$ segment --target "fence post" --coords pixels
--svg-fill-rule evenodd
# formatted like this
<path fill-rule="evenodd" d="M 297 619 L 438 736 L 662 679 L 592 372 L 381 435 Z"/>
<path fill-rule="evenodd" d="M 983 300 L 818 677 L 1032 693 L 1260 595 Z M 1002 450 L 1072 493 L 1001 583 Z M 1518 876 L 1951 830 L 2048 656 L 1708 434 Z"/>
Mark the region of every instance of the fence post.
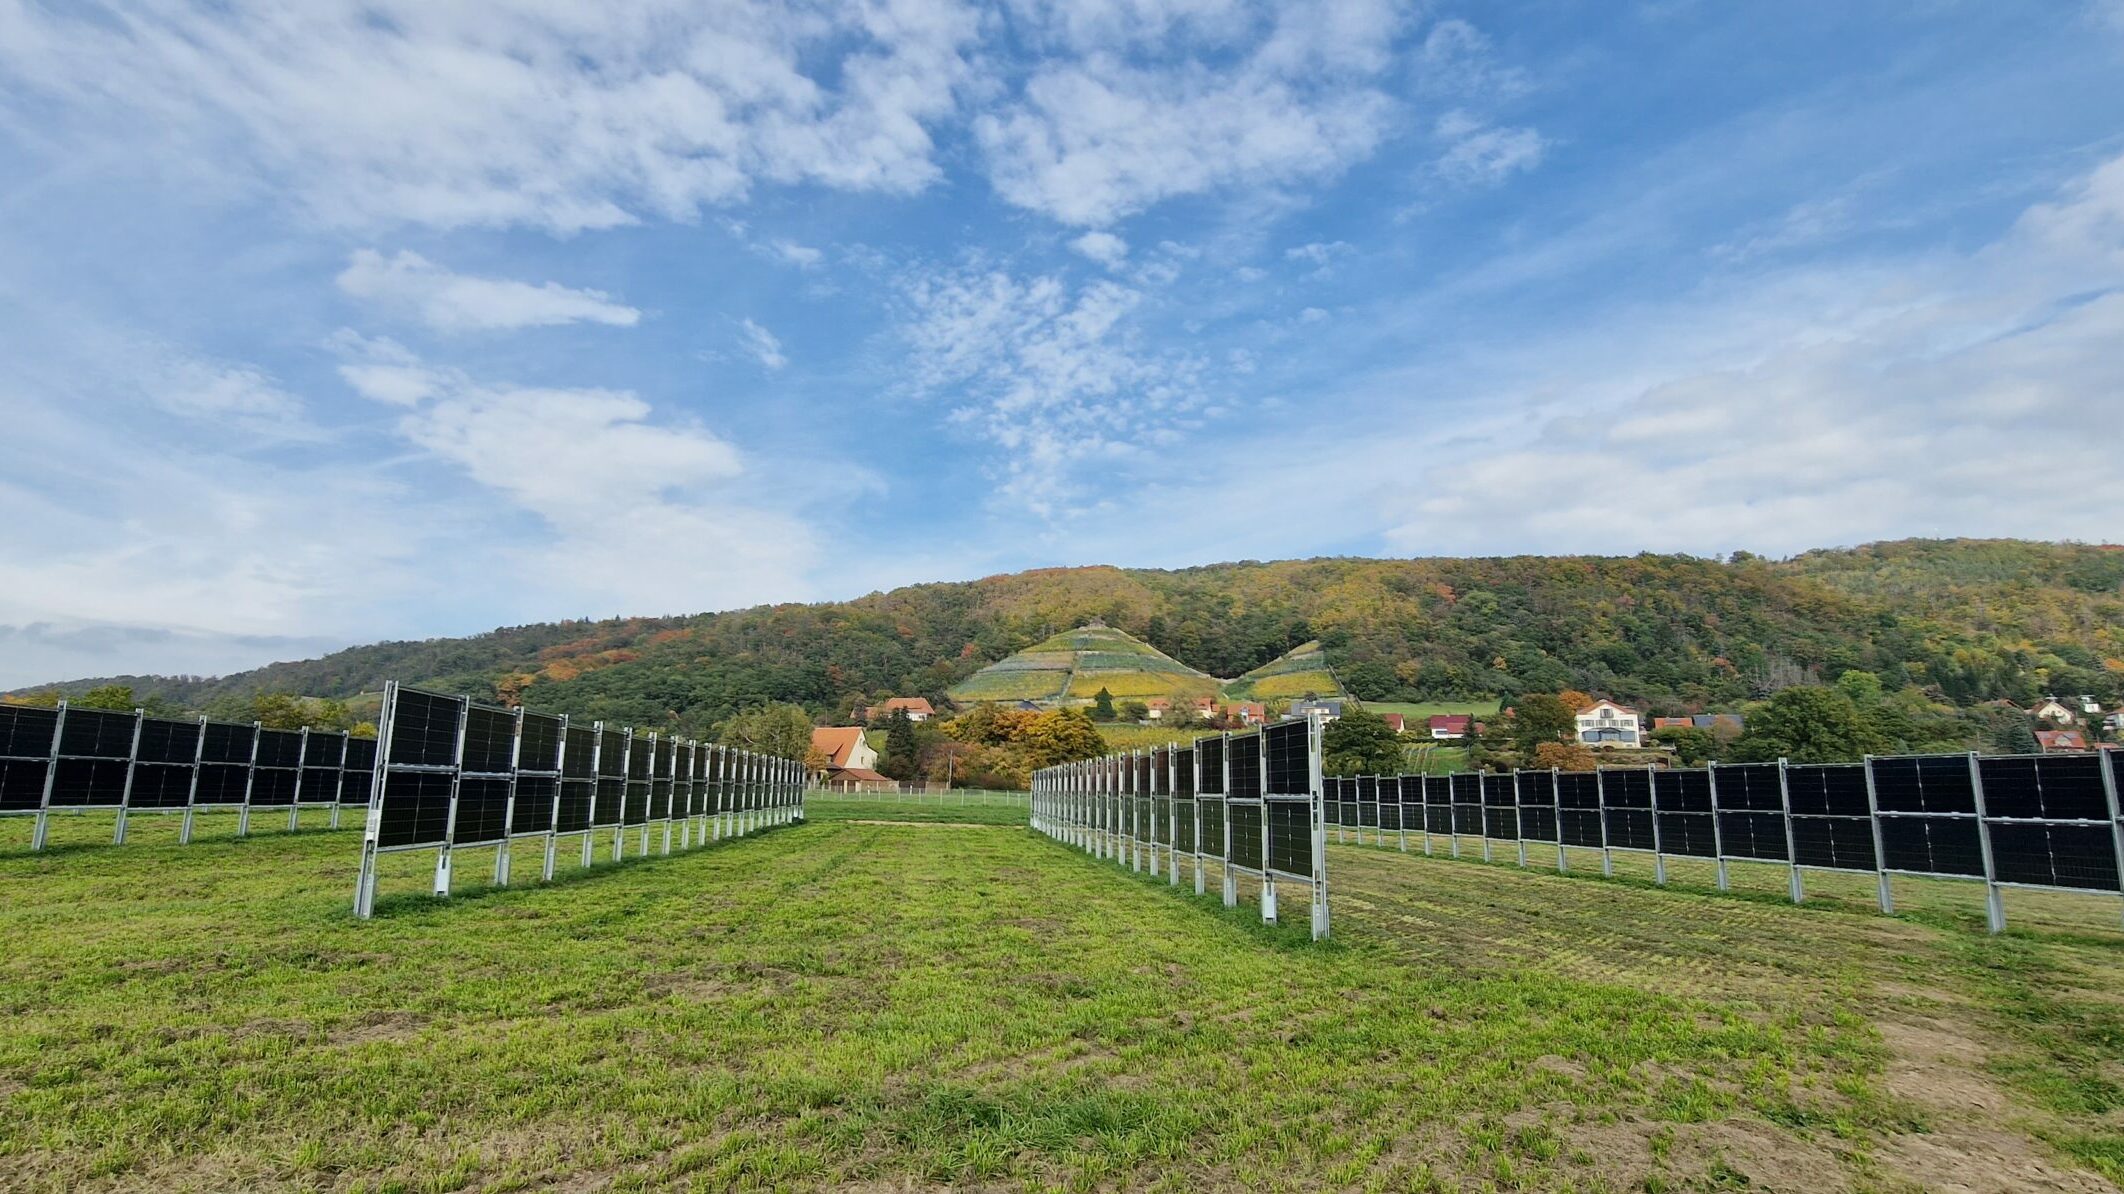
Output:
<path fill-rule="evenodd" d="M 1604 768 L 1598 765 L 1595 770 L 1597 814 L 1601 832 L 1601 846 L 1603 858 L 1603 877 L 1613 877 L 1613 859 L 1609 839 L 1604 790 Z"/>
<path fill-rule="evenodd" d="M 448 897 L 451 891 L 452 845 L 458 808 L 465 743 L 469 720 L 469 697 L 460 696 L 458 715 L 459 724 L 454 751 L 444 841 L 438 852 L 434 878 L 434 895 Z"/>
<path fill-rule="evenodd" d="M 236 836 L 240 838 L 247 836 L 256 776 L 256 762 L 262 730 L 262 723 L 254 720 L 252 724 L 251 753 L 246 779 L 244 799 L 240 809 Z"/>
<path fill-rule="evenodd" d="M 1862 757 L 1870 827 L 1877 866 L 1877 901 L 1882 915 L 1894 915 L 1892 877 L 1887 865 L 1873 769 L 1874 758 L 1870 754 Z"/>
<path fill-rule="evenodd" d="M 1718 794 L 1716 775 L 1718 764 L 1713 759 L 1707 765 L 1714 834 L 1714 851 L 1717 889 L 1721 891 L 1729 891 L 1729 880 L 1728 867 L 1723 848 L 1721 816 Z"/>
<path fill-rule="evenodd" d="M 186 804 L 181 823 L 179 844 L 189 844 L 193 833 L 197 792 L 201 768 L 203 764 L 204 746 L 208 722 L 206 715 L 202 714 L 199 718 L 197 737 L 195 741 L 195 752 Z"/>
<path fill-rule="evenodd" d="M 2097 751 L 2096 759 L 2104 789 L 2108 812 L 2112 830 L 2113 846 L 2120 889 L 2124 889 L 2124 804 L 2120 804 L 2116 762 L 2111 752 Z"/>
<path fill-rule="evenodd" d="M 1969 752 L 1968 765 L 1977 819 L 1986 893 L 1987 925 L 1990 933 L 1997 934 L 2004 931 L 2006 923 L 2002 892 L 1997 881 L 1983 782 L 1977 753 Z"/>
<path fill-rule="evenodd" d="M 1797 857 L 1794 841 L 1793 824 L 1790 809 L 1788 779 L 1787 775 L 1788 761 L 1781 757 L 1778 761 L 1778 778 L 1782 816 L 1786 840 L 1789 877 L 1789 895 L 1792 903 L 1799 904 L 1804 900 L 1803 876 Z"/>
<path fill-rule="evenodd" d="M 1659 814 L 1659 791 L 1653 767 L 1648 766 L 1646 770 L 1653 829 L 1655 865 L 1655 883 L 1661 887 L 1667 884 L 1666 861 L 1663 850 L 1663 838 Z"/>
<path fill-rule="evenodd" d="M 137 767 L 140 742 L 144 725 L 144 709 L 137 707 L 134 711 L 135 725 L 128 757 L 126 778 L 114 829 L 113 844 L 122 844 L 125 840 L 130 799 Z"/>
<path fill-rule="evenodd" d="M 1223 883 L 1223 901 L 1226 907 L 1235 907 L 1237 903 L 1237 878 L 1231 867 L 1231 835 L 1232 829 L 1230 812 L 1231 734 L 1227 731 L 1221 735 L 1220 763 L 1223 770 L 1220 792 L 1224 801 L 1224 815 L 1222 819 L 1223 841 L 1220 866 Z"/>

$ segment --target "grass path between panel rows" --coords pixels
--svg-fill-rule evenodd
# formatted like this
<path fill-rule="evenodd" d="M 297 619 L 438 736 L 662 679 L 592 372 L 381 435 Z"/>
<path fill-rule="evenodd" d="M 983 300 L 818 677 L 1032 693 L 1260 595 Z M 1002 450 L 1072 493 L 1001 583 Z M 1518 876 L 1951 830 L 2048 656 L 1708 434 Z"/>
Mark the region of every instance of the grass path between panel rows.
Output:
<path fill-rule="evenodd" d="M 2049 931 L 1988 940 L 1948 914 L 1903 920 L 1336 846 L 1336 941 L 1317 945 L 1075 853 L 1021 828 L 1018 810 L 820 802 L 812 821 L 746 840 L 441 903 L 419 896 L 421 859 L 395 859 L 377 921 L 349 917 L 356 835 L 347 831 L 173 845 L 148 830 L 128 846 L 0 856 L 0 1188 L 403 1190 L 827 1188 L 1316 1189 L 2106 1189 L 2124 1173 L 2124 937 Z"/>

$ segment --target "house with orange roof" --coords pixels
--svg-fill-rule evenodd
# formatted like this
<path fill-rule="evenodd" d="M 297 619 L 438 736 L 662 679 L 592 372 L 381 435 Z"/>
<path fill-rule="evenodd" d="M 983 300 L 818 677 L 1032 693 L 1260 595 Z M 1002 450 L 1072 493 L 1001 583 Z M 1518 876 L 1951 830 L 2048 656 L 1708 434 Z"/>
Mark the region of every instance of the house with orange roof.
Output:
<path fill-rule="evenodd" d="M 878 753 L 869 745 L 864 727 L 848 727 L 817 727 L 812 732 L 812 751 L 823 759 L 823 768 L 817 776 L 817 783 L 830 790 L 849 791 L 896 791 L 899 783 L 876 772 Z"/>

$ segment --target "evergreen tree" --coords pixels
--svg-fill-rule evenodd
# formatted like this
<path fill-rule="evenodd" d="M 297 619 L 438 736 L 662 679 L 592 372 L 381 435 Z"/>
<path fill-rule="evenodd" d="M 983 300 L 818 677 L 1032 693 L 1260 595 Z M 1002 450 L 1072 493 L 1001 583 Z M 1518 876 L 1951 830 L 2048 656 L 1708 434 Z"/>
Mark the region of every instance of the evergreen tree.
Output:
<path fill-rule="evenodd" d="M 887 743 L 880 762 L 880 769 L 885 775 L 897 779 L 914 779 L 919 769 L 920 744 L 914 725 L 903 708 L 894 711 L 887 723 Z"/>
<path fill-rule="evenodd" d="M 1109 690 L 1103 686 L 1095 695 L 1092 716 L 1093 721 L 1104 722 L 1111 722 L 1115 720 L 1116 712 L 1112 696 Z"/>

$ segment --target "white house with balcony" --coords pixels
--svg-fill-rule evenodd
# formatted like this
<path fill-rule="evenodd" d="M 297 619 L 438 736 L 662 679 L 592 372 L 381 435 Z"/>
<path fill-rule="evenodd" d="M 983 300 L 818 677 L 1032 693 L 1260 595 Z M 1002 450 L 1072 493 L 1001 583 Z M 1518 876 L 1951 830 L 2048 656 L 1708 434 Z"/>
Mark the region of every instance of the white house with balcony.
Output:
<path fill-rule="evenodd" d="M 1636 747 L 1642 745 L 1642 719 L 1638 712 L 1606 699 L 1602 699 L 1576 712 L 1575 719 L 1578 742 L 1593 747 Z"/>

